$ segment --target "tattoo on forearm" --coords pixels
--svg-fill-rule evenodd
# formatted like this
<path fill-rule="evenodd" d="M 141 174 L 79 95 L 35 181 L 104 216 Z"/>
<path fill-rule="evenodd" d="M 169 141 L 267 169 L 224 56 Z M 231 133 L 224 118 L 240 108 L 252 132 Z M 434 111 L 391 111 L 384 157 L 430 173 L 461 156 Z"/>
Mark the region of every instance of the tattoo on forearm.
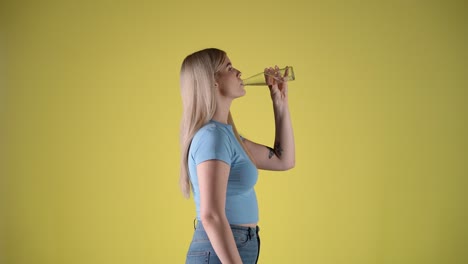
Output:
<path fill-rule="evenodd" d="M 283 150 L 282 147 L 281 147 L 279 142 L 276 142 L 274 148 L 275 152 L 279 158 L 280 156 L 281 158 Z"/>
<path fill-rule="evenodd" d="M 279 142 L 276 142 L 274 146 L 274 149 L 270 148 L 272 147 L 267 147 L 269 150 L 269 159 L 271 159 L 275 154 L 279 157 L 281 157 L 283 150 Z"/>
<path fill-rule="evenodd" d="M 269 149 L 269 155 L 268 156 L 270 160 L 272 158 L 274 154 L 274 150 L 270 147 L 266 147 Z"/>

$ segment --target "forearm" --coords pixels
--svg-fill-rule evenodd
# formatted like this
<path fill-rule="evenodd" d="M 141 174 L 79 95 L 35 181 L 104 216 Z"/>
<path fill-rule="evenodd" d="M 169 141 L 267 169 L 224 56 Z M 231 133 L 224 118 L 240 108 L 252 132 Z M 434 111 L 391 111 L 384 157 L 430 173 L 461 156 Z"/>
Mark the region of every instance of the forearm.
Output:
<path fill-rule="evenodd" d="M 287 170 L 295 166 L 295 148 L 294 137 L 291 119 L 289 110 L 288 101 L 274 102 L 273 103 L 275 123 L 275 132 L 274 153 L 281 161 Z"/>
<path fill-rule="evenodd" d="M 206 231 L 212 245 L 217 255 L 223 264 L 224 263 L 235 264 L 242 263 L 239 252 L 238 252 L 232 231 L 226 218 L 224 217 L 205 217 L 202 221 L 204 227 Z"/>

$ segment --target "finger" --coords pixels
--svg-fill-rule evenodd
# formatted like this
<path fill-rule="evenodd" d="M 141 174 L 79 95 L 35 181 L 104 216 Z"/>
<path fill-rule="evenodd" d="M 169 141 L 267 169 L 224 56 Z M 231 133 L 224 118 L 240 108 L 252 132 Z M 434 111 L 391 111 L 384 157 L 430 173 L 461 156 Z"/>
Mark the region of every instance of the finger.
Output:
<path fill-rule="evenodd" d="M 269 67 L 268 70 L 268 74 L 271 78 L 271 79 L 273 82 L 276 78 L 275 72 L 273 68 L 271 67 Z"/>
<path fill-rule="evenodd" d="M 275 67 L 274 71 L 275 79 L 278 81 L 282 80 L 281 79 L 281 73 L 279 68 L 276 64 Z"/>
<path fill-rule="evenodd" d="M 280 92 L 280 90 L 277 83 L 275 82 L 269 85 L 268 86 L 270 90 L 270 91 L 272 94 L 276 94 Z"/>
<path fill-rule="evenodd" d="M 274 75 L 276 74 L 277 70 L 276 70 L 272 67 L 268 67 L 270 68 L 265 68 L 265 73 L 271 75 L 275 76 Z"/>
<path fill-rule="evenodd" d="M 272 85 L 273 83 L 273 77 L 271 75 L 271 68 L 265 68 L 264 71 L 265 81 L 268 86 Z"/>

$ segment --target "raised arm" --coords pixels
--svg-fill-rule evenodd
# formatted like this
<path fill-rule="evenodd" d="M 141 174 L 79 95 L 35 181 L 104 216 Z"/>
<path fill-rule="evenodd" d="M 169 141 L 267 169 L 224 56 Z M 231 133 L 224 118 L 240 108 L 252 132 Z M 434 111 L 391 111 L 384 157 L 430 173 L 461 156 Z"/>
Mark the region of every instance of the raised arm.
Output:
<path fill-rule="evenodd" d="M 270 92 L 273 104 L 275 123 L 275 140 L 272 148 L 251 141 L 247 139 L 244 140 L 244 143 L 254 158 L 259 169 L 270 170 L 287 170 L 293 168 L 295 165 L 295 147 L 294 138 L 288 102 L 288 86 L 287 81 L 281 82 L 279 83 L 272 77 L 267 76 L 266 79 Z M 278 73 L 278 66 L 275 69 L 271 68 L 265 69 L 265 72 L 269 71 Z M 285 76 L 277 76 L 277 78 L 283 78 Z M 288 72 L 287 70 L 284 75 L 287 76 Z"/>
<path fill-rule="evenodd" d="M 225 214 L 225 209 L 226 195 L 230 166 L 223 161 L 215 160 L 208 160 L 197 165 L 197 171 L 200 194 L 200 208 L 201 220 L 213 247 L 215 251 L 222 263 L 242 263 L 239 253 L 237 249 L 233 234 Z"/>

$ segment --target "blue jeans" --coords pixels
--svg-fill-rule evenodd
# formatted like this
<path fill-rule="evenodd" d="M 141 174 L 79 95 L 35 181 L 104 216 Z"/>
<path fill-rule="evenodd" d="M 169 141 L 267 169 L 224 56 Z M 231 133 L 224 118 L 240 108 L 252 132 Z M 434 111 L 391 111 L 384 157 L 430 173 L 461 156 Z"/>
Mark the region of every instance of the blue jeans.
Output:
<path fill-rule="evenodd" d="M 257 263 L 260 249 L 260 239 L 258 235 L 259 227 L 254 228 L 235 225 L 230 225 L 232 230 L 237 247 L 243 263 L 246 264 L 252 264 Z M 217 264 L 221 263 L 212 246 L 201 222 L 202 221 L 198 221 L 187 255 L 186 264 L 200 264 L 202 263 Z"/>

